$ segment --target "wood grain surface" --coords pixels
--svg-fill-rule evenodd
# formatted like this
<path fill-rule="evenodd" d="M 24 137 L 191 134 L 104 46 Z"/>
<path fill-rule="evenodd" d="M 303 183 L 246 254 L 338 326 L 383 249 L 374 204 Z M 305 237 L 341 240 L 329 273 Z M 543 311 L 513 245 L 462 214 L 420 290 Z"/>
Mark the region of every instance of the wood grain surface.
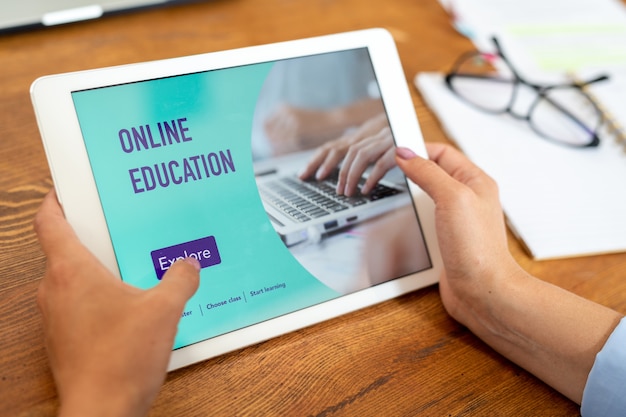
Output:
<path fill-rule="evenodd" d="M 0 36 L 0 416 L 50 416 L 56 413 L 58 402 L 42 339 L 41 322 L 34 297 L 46 264 L 30 224 L 41 200 L 52 184 L 29 96 L 29 85 L 41 75 L 188 55 L 371 27 L 386 27 L 395 37 L 408 83 L 418 71 L 446 70 L 458 54 L 472 47 L 469 41 L 456 33 L 436 0 L 308 0 L 216 0 L 116 15 L 99 20 Z M 500 356 L 446 314 L 435 286 L 171 373 L 149 414 L 153 416 L 578 416 L 578 406 Z M 516 240 L 509 235 L 510 250 L 525 269 L 542 278 L 626 314 L 626 254 L 537 262 L 530 259 Z M 448 141 L 444 133 L 414 87 L 409 87 L 426 141 Z"/>

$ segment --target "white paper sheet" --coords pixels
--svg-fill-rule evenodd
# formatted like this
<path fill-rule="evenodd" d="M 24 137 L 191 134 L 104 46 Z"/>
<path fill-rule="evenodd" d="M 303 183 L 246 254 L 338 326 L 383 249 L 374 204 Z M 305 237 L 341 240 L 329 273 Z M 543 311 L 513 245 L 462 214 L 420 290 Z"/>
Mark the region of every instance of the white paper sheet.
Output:
<path fill-rule="evenodd" d="M 496 116 L 473 109 L 458 99 L 445 85 L 441 73 L 422 73 L 416 77 L 415 82 L 427 103 L 438 117 L 451 140 L 455 141 L 468 157 L 480 166 L 498 182 L 504 210 L 512 230 L 520 237 L 535 259 L 570 257 L 601 253 L 626 251 L 626 156 L 621 145 L 611 138 L 605 138 L 596 149 L 572 149 L 553 144 L 536 135 L 526 123 L 506 115 Z"/>
<path fill-rule="evenodd" d="M 480 49 L 491 50 L 493 46 L 490 38 L 495 35 L 500 39 L 508 54 L 523 73 L 528 74 L 575 72 L 593 69 L 606 71 L 626 67 L 626 7 L 620 0 L 572 0 L 565 2 L 558 0 L 440 0 L 443 6 L 453 15 L 458 27 L 463 27 L 464 31 Z"/>

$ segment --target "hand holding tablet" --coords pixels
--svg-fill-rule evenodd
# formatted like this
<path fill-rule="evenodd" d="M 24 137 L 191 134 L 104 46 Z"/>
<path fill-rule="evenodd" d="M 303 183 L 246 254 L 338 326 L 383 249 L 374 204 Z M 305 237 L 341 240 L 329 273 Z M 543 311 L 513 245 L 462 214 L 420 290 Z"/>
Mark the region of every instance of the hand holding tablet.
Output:
<path fill-rule="evenodd" d="M 117 279 L 79 242 L 57 202 L 55 192 L 51 191 L 45 198 L 35 220 L 35 230 L 47 259 L 46 273 L 39 286 L 38 303 L 44 323 L 44 332 L 49 358 L 61 404 L 59 416 L 93 415 L 95 410 L 102 415 L 141 415 L 145 414 L 163 382 L 177 325 L 186 302 L 199 287 L 199 266 L 192 261 L 175 263 L 161 283 L 148 291 L 139 290 Z"/>
<path fill-rule="evenodd" d="M 391 169 L 368 194 L 336 195 L 337 177 L 330 176 L 322 181 L 302 180 L 297 175 L 319 146 L 357 129 L 372 114 L 350 118 L 351 122 L 339 130 L 321 129 L 322 133 L 292 140 L 289 152 L 276 152 L 266 130 L 267 120 L 283 106 L 315 112 L 354 108 L 356 103 L 368 102 L 386 119 L 396 145 L 407 146 L 425 157 L 425 150 L 404 76 L 391 35 L 381 29 L 373 29 L 222 52 L 45 77 L 33 83 L 32 98 L 59 200 L 67 219 L 81 241 L 118 279 L 141 289 L 153 288 L 177 258 L 197 257 L 201 265 L 199 288 L 183 309 L 168 369 L 177 368 L 377 303 L 436 282 L 442 269 L 434 228 L 432 201 L 396 168 Z M 373 257 L 370 251 L 408 240 L 415 243 L 410 254 L 395 263 L 381 250 Z M 380 233 L 380 225 L 393 224 L 396 218 L 403 222 L 402 230 Z M 359 188 L 368 180 L 366 171 Z"/>

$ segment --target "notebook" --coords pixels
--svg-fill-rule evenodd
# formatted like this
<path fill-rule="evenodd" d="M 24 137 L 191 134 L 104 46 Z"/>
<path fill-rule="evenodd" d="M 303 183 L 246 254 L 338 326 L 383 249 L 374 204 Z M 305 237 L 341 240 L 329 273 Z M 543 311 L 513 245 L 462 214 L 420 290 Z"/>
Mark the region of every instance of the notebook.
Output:
<path fill-rule="evenodd" d="M 429 107 L 433 110 L 450 139 L 454 141 L 465 154 L 496 180 L 499 186 L 502 204 L 510 228 L 521 240 L 534 259 L 547 259 L 626 251 L 626 192 L 624 186 L 626 175 L 626 155 L 620 142 L 606 135 L 598 148 L 572 149 L 550 143 L 536 135 L 525 122 L 503 115 L 496 116 L 476 110 L 465 104 L 449 91 L 441 73 L 421 73 L 416 76 L 415 83 Z"/>

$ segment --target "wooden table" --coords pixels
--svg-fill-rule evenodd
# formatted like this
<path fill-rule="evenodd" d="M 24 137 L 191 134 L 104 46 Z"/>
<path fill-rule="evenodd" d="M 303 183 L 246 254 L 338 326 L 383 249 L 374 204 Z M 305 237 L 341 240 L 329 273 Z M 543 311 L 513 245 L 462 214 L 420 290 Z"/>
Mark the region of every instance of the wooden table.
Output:
<path fill-rule="evenodd" d="M 42 198 L 52 183 L 29 98 L 29 85 L 36 77 L 48 74 L 187 55 L 371 27 L 385 27 L 394 34 L 408 81 L 420 70 L 446 70 L 457 55 L 471 47 L 471 43 L 453 30 L 444 11 L 435 0 L 319 0 L 299 1 L 277 0 L 218 0 L 118 15 L 95 21 L 35 31 L 0 35 L 0 278 L 0 416 L 54 416 L 58 403 L 41 335 L 41 322 L 35 299 L 38 282 L 46 264 L 30 224 Z M 445 313 L 440 300 L 436 286 L 171 373 L 150 414 L 157 416 L 277 415 L 281 416 L 394 415 L 564 416 L 578 414 L 578 406 L 494 352 Z M 626 254 L 540 262 L 533 262 L 514 238 L 509 235 L 510 247 L 516 259 L 531 273 L 626 314 Z M 444 133 L 413 87 L 411 92 L 425 138 L 430 141 L 447 141 Z"/>

